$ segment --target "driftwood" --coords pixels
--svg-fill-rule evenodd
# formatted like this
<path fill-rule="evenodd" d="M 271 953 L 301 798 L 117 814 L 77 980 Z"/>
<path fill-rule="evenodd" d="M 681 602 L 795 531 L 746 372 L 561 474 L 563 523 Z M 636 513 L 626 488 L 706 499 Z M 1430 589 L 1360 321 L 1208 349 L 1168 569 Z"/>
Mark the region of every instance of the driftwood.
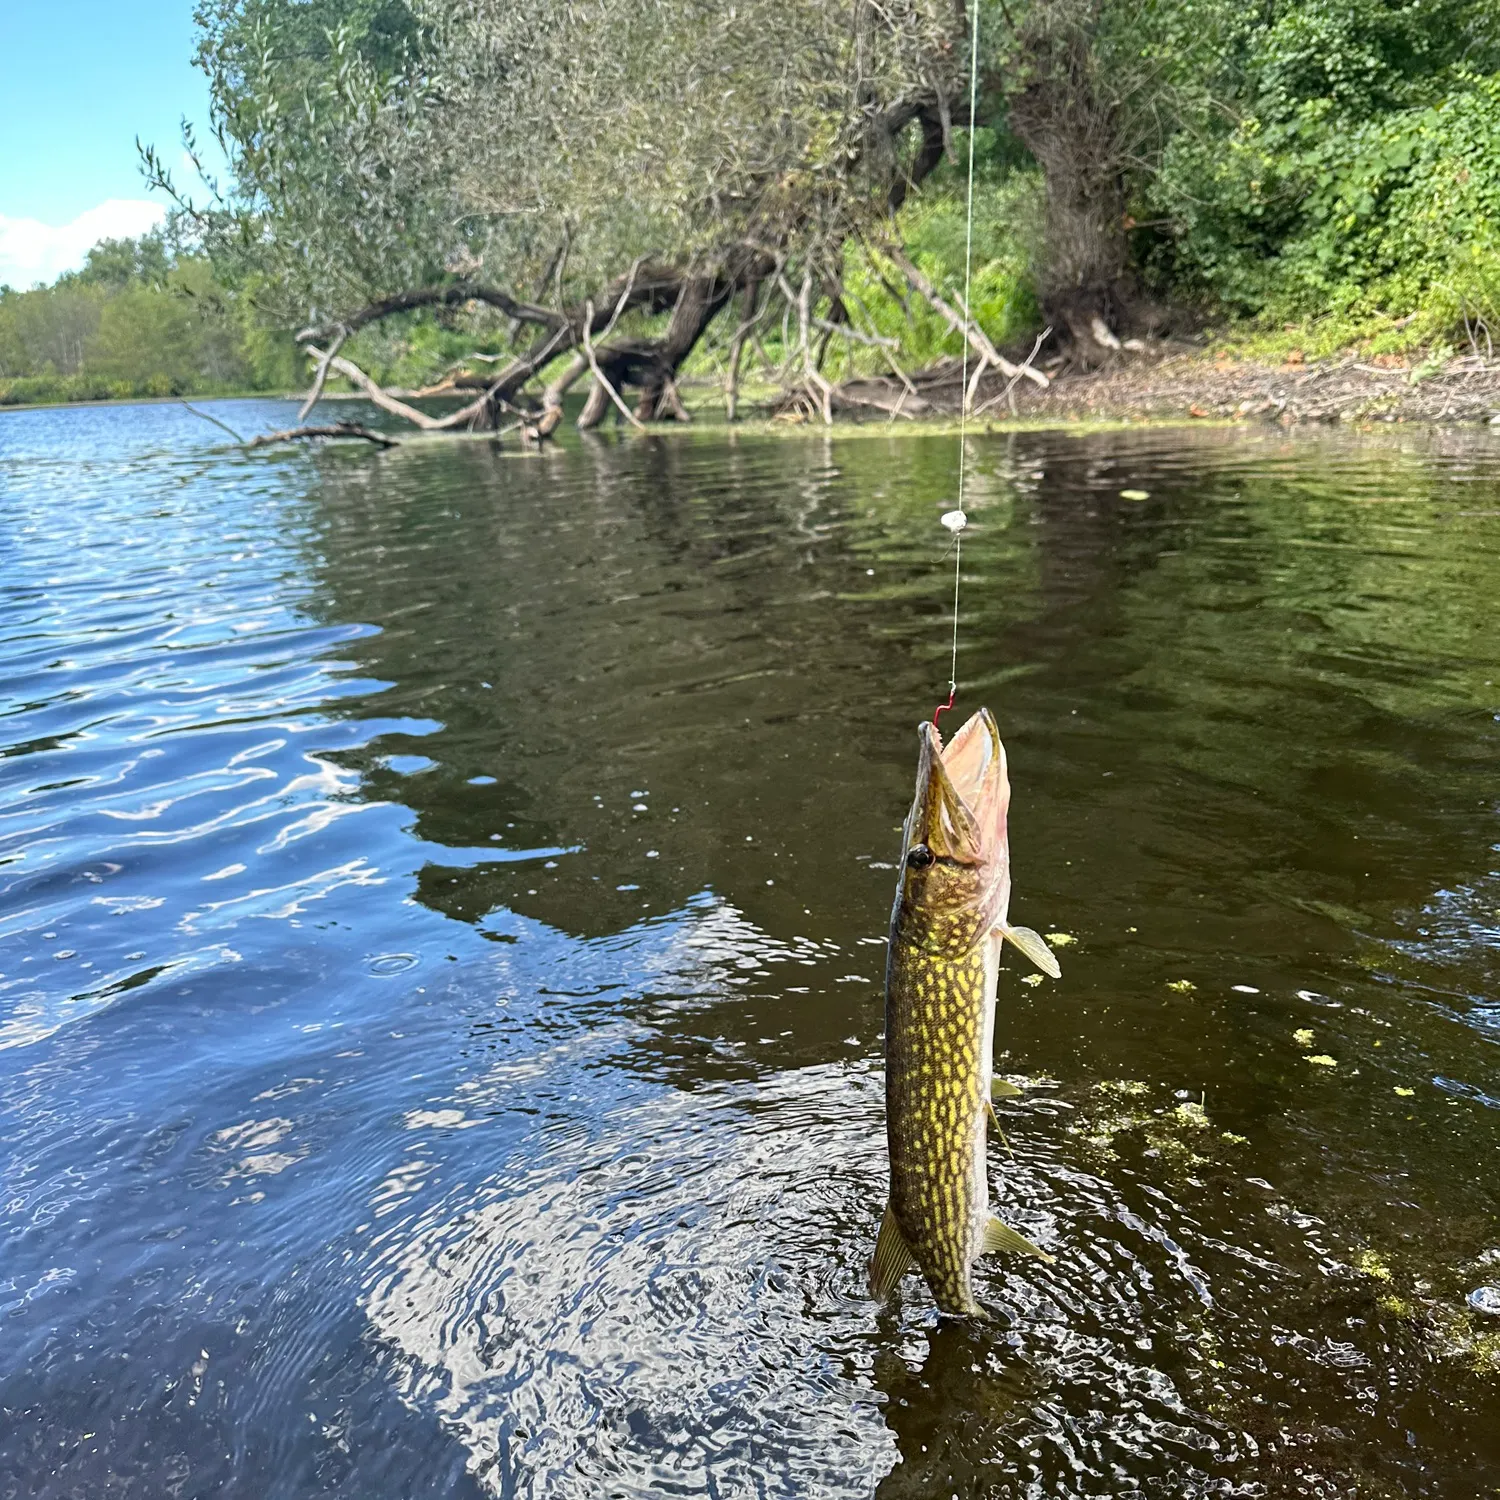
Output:
<path fill-rule="evenodd" d="M 400 446 L 400 440 L 357 423 L 343 421 L 333 424 L 304 425 L 257 436 L 245 445 L 252 449 L 286 441 L 308 438 L 334 438 L 343 437 L 363 439 L 385 448 Z"/>

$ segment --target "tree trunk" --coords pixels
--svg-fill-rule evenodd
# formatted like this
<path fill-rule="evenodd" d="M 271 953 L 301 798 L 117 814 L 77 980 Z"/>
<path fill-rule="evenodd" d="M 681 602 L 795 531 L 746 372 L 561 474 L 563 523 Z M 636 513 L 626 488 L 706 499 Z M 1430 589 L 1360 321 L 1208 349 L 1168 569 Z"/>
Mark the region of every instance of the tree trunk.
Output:
<path fill-rule="evenodd" d="M 670 416 L 678 420 L 688 419 L 676 391 L 675 380 L 678 370 L 708 326 L 733 293 L 735 282 L 725 274 L 717 273 L 684 277 L 667 328 L 661 338 L 623 340 L 597 348 L 595 352 L 601 374 L 618 390 L 625 385 L 635 385 L 641 392 L 634 413 L 643 422 Z M 597 380 L 578 422 L 581 429 L 599 425 L 609 408 L 609 398 Z"/>
<path fill-rule="evenodd" d="M 1116 342 L 1113 331 L 1127 318 L 1132 294 L 1125 236 L 1124 167 L 1116 107 L 1104 99 L 1089 31 L 1096 0 L 1056 0 L 1036 7 L 1020 38 L 1022 86 L 1009 96 L 1010 127 L 1043 168 L 1046 198 L 1045 251 L 1039 286 L 1043 313 L 1054 328 L 1067 330 L 1075 354 L 1086 364 L 1096 363 Z"/>

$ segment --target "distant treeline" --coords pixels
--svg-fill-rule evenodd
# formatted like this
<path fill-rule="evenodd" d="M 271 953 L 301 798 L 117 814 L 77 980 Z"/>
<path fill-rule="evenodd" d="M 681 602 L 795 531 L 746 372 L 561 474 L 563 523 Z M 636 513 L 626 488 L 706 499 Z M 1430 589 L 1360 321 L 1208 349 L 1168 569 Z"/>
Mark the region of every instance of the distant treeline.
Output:
<path fill-rule="evenodd" d="M 81 270 L 63 275 L 51 286 L 22 291 L 0 286 L 0 405 L 291 388 L 299 381 L 299 365 L 289 337 L 270 330 L 257 315 L 251 295 L 223 285 L 203 255 L 179 252 L 159 232 L 139 239 L 106 240 L 91 249 Z"/>

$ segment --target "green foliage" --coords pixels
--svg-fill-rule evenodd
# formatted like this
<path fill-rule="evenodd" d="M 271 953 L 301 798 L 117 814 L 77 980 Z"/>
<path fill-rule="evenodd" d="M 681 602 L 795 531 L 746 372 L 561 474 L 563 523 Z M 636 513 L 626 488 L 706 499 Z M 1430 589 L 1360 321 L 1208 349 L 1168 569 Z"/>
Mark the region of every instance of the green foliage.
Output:
<path fill-rule="evenodd" d="M 1380 0 L 1280 0 L 1266 16 L 1246 16 L 1229 32 L 1197 119 L 1168 140 L 1157 173 L 1141 184 L 1142 216 L 1167 220 L 1167 232 L 1146 248 L 1146 266 L 1166 289 L 1193 292 L 1230 310 L 1274 319 L 1322 317 L 1357 324 L 1377 315 L 1416 315 L 1410 325 L 1426 335 L 1456 307 L 1455 280 L 1500 213 L 1500 37 L 1495 6 L 1470 0 L 1393 4 Z"/>
<path fill-rule="evenodd" d="M 911 99 L 940 85 L 956 98 L 962 54 L 951 0 L 906 0 L 890 8 L 852 0 L 741 0 L 729 7 L 692 0 L 603 0 L 567 7 L 533 0 L 203 0 L 197 13 L 215 131 L 232 166 L 232 182 L 196 214 L 216 264 L 262 272 L 287 322 L 321 322 L 382 295 L 482 269 L 487 280 L 539 297 L 548 284 L 568 298 L 591 294 L 640 256 L 670 262 L 711 259 L 753 244 L 784 244 L 828 270 L 854 228 L 881 218 L 892 174 L 889 116 L 909 119 Z M 148 159 L 153 180 L 170 190 L 169 176 L 154 152 Z"/>
<path fill-rule="evenodd" d="M 959 352 L 959 340 L 870 249 L 894 228 L 927 275 L 951 298 L 963 277 L 962 131 L 953 131 L 954 154 L 888 223 L 884 206 L 892 163 L 916 154 L 917 125 L 892 145 L 870 123 L 934 88 L 960 116 L 967 76 L 965 11 L 941 0 L 877 7 L 823 0 L 742 0 L 732 8 L 691 0 L 559 7 L 538 0 L 199 0 L 200 64 L 209 78 L 214 127 L 232 165 L 232 180 L 195 214 L 197 240 L 216 272 L 196 291 L 165 244 L 102 245 L 51 302 L 0 316 L 0 375 L 43 369 L 131 382 L 297 384 L 305 374 L 283 329 L 336 316 L 374 297 L 456 275 L 474 275 L 537 299 L 588 295 L 639 257 L 707 261 L 747 242 L 784 249 L 788 279 L 826 287 L 840 273 L 856 329 L 898 342 L 903 364 Z M 1038 287 L 1053 297 L 1065 245 L 1056 208 L 1070 181 L 1109 256 L 1122 253 L 1160 299 L 1255 321 L 1261 338 L 1314 352 L 1355 340 L 1379 352 L 1500 325 L 1500 4 L 1485 0 L 1099 0 L 978 0 L 986 73 L 980 114 L 1011 125 L 977 132 L 974 310 L 997 343 L 1022 344 L 1042 325 Z M 465 356 L 506 351 L 511 330 L 492 310 L 401 317 L 362 331 L 346 352 L 383 382 L 418 386 Z M 882 367 L 880 350 L 833 335 L 826 353 L 829 374 Z M 661 328 L 633 314 L 619 334 Z M 151 355 L 131 354 L 153 327 Z M 781 342 L 769 318 L 760 341 Z"/>
<path fill-rule="evenodd" d="M 24 292 L 0 291 L 0 403 L 85 400 L 290 387 L 300 380 L 289 336 L 267 328 L 250 295 L 225 288 L 204 256 L 175 251 L 160 234 L 136 240 L 105 241 L 91 250 L 81 270 L 63 275 L 53 286 Z"/>
<path fill-rule="evenodd" d="M 81 371 L 86 347 L 97 329 L 107 293 L 97 287 L 63 283 L 54 288 L 18 292 L 8 289 L 0 291 L 0 378 L 43 374 L 72 375 Z"/>
<path fill-rule="evenodd" d="M 162 232 L 154 232 L 135 239 L 108 239 L 101 241 L 88 251 L 84 266 L 77 272 L 63 276 L 62 281 L 81 286 L 95 286 L 114 291 L 133 285 L 165 286 L 172 270 L 173 258 Z"/>
<path fill-rule="evenodd" d="M 1014 170 L 1001 169 L 979 176 L 975 188 L 971 309 L 993 342 L 1005 346 L 1025 338 L 1040 326 L 1033 268 L 1041 235 L 1041 179 L 1034 167 Z M 847 256 L 845 278 L 851 297 L 865 310 L 874 333 L 900 339 L 900 359 L 916 366 L 962 352 L 960 338 L 931 307 L 905 290 L 900 277 L 875 254 L 858 247 Z M 962 188 L 952 172 L 935 177 L 931 189 L 909 201 L 899 216 L 898 228 L 910 257 L 956 308 L 964 285 L 966 214 Z M 980 149 L 987 153 L 995 148 L 987 142 Z"/>

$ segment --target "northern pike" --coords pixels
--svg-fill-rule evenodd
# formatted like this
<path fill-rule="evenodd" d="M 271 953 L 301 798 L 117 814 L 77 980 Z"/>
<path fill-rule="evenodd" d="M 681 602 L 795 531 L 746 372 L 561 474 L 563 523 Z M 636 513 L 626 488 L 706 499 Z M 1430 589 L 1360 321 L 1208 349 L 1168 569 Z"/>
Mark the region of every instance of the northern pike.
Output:
<path fill-rule="evenodd" d="M 919 1269 L 944 1313 L 984 1317 L 972 1293 L 972 1266 L 978 1255 L 998 1250 L 1052 1258 L 990 1214 L 985 1127 L 992 1116 L 993 1028 L 1000 950 L 1007 939 L 1042 971 L 1059 978 L 1058 962 L 1038 933 L 1008 924 L 1011 878 L 1007 822 L 1010 791 L 1004 750 L 993 715 L 984 708 L 967 720 L 945 749 L 936 726 L 923 722 L 915 796 L 903 830 L 902 859 L 890 929 L 886 982 L 886 1099 L 890 1192 L 869 1274 L 871 1294 L 883 1300 L 912 1267 Z"/>

